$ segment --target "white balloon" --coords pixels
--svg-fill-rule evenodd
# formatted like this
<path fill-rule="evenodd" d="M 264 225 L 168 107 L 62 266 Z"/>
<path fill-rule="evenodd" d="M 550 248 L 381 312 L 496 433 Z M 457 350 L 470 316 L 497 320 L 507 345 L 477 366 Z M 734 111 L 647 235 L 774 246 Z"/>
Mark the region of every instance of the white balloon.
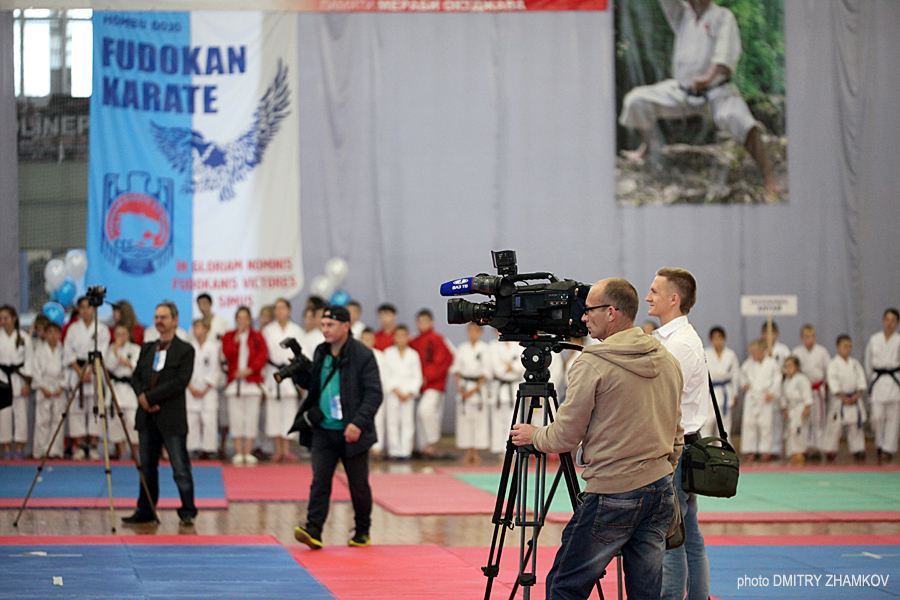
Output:
<path fill-rule="evenodd" d="M 51 289 L 50 283 L 49 282 L 45 280 L 44 284 L 44 288 L 47 293 L 50 294 L 56 291 L 55 289 Z"/>
<path fill-rule="evenodd" d="M 88 264 L 87 258 L 85 250 L 79 249 L 71 250 L 67 253 L 65 263 L 67 273 L 73 280 L 77 280 L 85 274 Z"/>
<path fill-rule="evenodd" d="M 317 275 L 312 281 L 310 285 L 310 293 L 319 296 L 327 301 L 336 289 L 336 284 L 328 277 L 324 275 Z"/>
<path fill-rule="evenodd" d="M 65 263 L 59 259 L 51 259 L 46 265 L 44 271 L 45 289 L 49 288 L 52 291 L 56 291 L 64 282 L 67 274 Z"/>
<path fill-rule="evenodd" d="M 346 281 L 348 273 L 348 265 L 347 261 L 339 257 L 333 257 L 326 262 L 325 267 L 325 273 L 335 284 L 335 289 L 340 286 Z"/>

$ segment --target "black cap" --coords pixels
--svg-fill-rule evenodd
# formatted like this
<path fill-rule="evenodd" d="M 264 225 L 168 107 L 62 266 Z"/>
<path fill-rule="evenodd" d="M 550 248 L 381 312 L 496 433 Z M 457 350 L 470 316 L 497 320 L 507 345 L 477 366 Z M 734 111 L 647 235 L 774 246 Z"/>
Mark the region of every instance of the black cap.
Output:
<path fill-rule="evenodd" d="M 351 318 L 348 309 L 340 305 L 330 305 L 325 310 L 321 318 L 329 318 L 341 322 L 350 322 Z"/>

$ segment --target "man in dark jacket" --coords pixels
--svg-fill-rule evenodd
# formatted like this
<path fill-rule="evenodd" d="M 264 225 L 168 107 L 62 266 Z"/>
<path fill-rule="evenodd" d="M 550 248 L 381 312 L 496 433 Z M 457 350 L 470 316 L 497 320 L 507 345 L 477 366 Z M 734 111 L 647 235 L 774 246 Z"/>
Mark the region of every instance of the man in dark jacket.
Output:
<path fill-rule="evenodd" d="M 350 314 L 344 306 L 330 306 L 323 313 L 321 329 L 326 341 L 315 349 L 312 369 L 293 378 L 296 383 L 309 392 L 299 410 L 293 431 L 300 427 L 311 427 L 311 451 L 313 474 L 306 526 L 295 528 L 295 538 L 313 549 L 322 549 L 322 530 L 328 513 L 333 475 L 338 461 L 342 462 L 348 481 L 355 517 L 355 534 L 348 542 L 350 546 L 362 547 L 370 544 L 369 532 L 371 519 L 372 497 L 368 479 L 369 449 L 377 439 L 374 427 L 374 416 L 382 401 L 382 387 L 375 357 L 371 350 L 350 335 Z"/>
<path fill-rule="evenodd" d="M 141 467 L 150 495 L 149 499 L 140 486 L 137 510 L 133 515 L 122 519 L 127 523 L 143 523 L 156 521 L 154 510 L 159 496 L 158 465 L 162 447 L 166 446 L 182 504 L 177 514 L 184 526 L 192 526 L 197 513 L 194 501 L 194 493 L 190 461 L 186 445 L 188 429 L 185 391 L 191 379 L 194 363 L 194 348 L 174 335 L 178 324 L 178 310 L 173 302 L 162 302 L 156 308 L 153 322 L 160 335 L 159 340 L 143 344 L 133 376 L 132 385 L 139 403 L 134 426 L 138 430 Z"/>

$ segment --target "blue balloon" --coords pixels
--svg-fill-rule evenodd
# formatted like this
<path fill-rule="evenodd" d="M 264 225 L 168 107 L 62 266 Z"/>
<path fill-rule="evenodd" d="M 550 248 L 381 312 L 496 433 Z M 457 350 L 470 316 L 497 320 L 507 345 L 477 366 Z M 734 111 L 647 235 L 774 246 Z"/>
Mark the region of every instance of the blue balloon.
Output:
<path fill-rule="evenodd" d="M 76 292 L 76 287 L 71 277 L 66 277 L 64 282 L 56 292 L 56 300 L 63 306 L 69 306 L 75 298 Z"/>
<path fill-rule="evenodd" d="M 335 305 L 345 306 L 351 299 L 349 293 L 344 290 L 338 290 L 334 292 L 330 298 L 330 304 Z"/>
<path fill-rule="evenodd" d="M 42 308 L 42 313 L 48 317 L 52 321 L 63 327 L 65 320 L 65 311 L 62 305 L 57 302 L 46 302 Z"/>

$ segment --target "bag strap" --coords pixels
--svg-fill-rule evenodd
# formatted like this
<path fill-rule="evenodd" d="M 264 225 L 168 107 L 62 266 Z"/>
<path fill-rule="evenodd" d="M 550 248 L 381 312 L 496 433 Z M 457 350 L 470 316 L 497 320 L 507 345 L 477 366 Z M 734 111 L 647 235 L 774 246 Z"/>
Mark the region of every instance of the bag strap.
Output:
<path fill-rule="evenodd" d="M 713 406 L 715 413 L 720 436 L 722 439 L 727 441 L 727 433 L 725 430 L 716 397 L 711 377 L 708 372 L 709 389 Z"/>

